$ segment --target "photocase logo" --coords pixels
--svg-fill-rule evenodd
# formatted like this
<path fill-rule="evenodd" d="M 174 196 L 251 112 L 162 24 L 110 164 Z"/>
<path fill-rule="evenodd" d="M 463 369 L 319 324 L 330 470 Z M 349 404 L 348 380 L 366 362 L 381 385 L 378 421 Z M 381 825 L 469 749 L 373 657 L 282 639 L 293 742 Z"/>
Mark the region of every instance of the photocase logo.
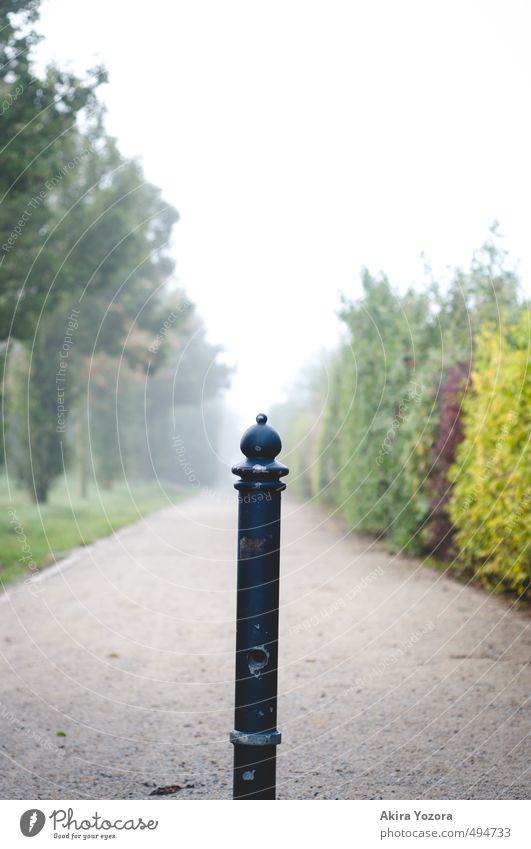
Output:
<path fill-rule="evenodd" d="M 23 835 L 27 837 L 32 837 L 38 834 L 44 826 L 46 819 L 45 814 L 41 811 L 37 809 L 30 809 L 23 813 L 20 819 L 20 828 Z"/>

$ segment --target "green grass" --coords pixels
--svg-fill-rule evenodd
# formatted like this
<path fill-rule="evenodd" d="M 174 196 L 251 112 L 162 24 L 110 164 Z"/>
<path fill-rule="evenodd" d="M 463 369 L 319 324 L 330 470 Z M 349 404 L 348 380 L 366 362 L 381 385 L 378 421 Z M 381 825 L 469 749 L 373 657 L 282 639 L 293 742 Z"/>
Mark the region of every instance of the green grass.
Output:
<path fill-rule="evenodd" d="M 55 486 L 46 504 L 36 505 L 24 491 L 11 489 L 10 498 L 6 481 L 2 476 L 0 480 L 0 593 L 3 585 L 24 577 L 28 577 L 34 572 L 63 558 L 74 548 L 92 543 L 158 509 L 169 506 L 169 499 L 174 502 L 183 496 L 178 490 L 153 484 L 131 484 L 129 489 L 125 483 L 116 484 L 108 491 L 92 489 L 86 499 L 81 499 L 74 481 L 62 481 Z"/>

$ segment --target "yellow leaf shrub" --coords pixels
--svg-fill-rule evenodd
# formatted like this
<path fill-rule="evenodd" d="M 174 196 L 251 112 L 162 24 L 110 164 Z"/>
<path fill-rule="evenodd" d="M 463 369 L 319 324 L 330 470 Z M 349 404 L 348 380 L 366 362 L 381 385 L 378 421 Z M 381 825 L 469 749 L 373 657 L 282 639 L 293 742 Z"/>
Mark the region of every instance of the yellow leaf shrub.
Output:
<path fill-rule="evenodd" d="M 510 588 L 523 594 L 529 591 L 531 574 L 531 457 L 529 453 L 529 439 L 531 431 L 531 409 L 530 310 L 525 308 L 518 323 L 506 331 L 496 328 L 484 328 L 478 337 L 471 388 L 464 401 L 464 439 L 458 449 L 457 460 L 450 473 L 454 486 L 450 503 L 450 516 L 457 529 L 456 540 L 461 550 L 461 558 L 486 585 L 499 589 Z"/>

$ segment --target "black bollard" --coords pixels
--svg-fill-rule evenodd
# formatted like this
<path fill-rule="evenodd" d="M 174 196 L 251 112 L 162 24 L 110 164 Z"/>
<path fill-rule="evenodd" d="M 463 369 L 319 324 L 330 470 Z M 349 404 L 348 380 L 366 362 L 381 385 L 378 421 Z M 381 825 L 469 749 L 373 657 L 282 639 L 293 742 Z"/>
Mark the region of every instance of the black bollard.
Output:
<path fill-rule="evenodd" d="M 288 474 L 289 469 L 275 460 L 282 447 L 278 432 L 266 424 L 267 416 L 261 414 L 256 417 L 256 423 L 243 434 L 240 446 L 245 458 L 231 470 L 242 479 L 233 485 L 238 491 L 238 537 L 235 728 L 229 737 L 234 746 L 234 799 L 276 799 L 276 747 L 282 740 L 277 728 L 278 612 L 279 594 L 280 494 L 287 487 L 279 478 Z"/>

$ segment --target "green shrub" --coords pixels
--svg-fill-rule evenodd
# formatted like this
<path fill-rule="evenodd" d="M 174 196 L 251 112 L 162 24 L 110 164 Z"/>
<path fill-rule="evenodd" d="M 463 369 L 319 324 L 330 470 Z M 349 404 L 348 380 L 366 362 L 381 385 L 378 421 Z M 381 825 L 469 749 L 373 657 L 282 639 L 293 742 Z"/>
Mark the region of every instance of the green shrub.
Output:
<path fill-rule="evenodd" d="M 529 461 L 520 456 L 528 435 L 530 408 L 527 362 L 527 310 L 516 327 L 519 314 L 518 281 L 493 227 L 490 239 L 473 256 L 469 271 L 456 270 L 446 286 L 439 288 L 433 281 L 421 291 L 393 289 L 384 274 L 375 277 L 363 272 L 361 297 L 342 303 L 343 338 L 325 364 L 326 382 L 316 369 L 285 410 L 287 445 L 291 450 L 290 465 L 296 471 L 302 495 L 323 500 L 329 508 L 342 514 L 351 529 L 384 537 L 390 548 L 415 554 L 431 552 L 449 561 L 455 573 L 474 571 L 491 585 L 499 583 L 521 591 L 529 580 L 524 537 L 531 494 Z M 496 447 L 488 479 L 476 493 L 478 469 L 489 437 Z M 496 340 L 505 327 L 514 327 L 502 343 L 504 352 L 499 372 L 492 368 Z M 501 509 L 498 519 L 490 515 L 488 497 Z M 451 471 L 457 455 L 462 475 L 458 482 Z M 471 361 L 475 363 L 474 390 L 470 390 Z M 467 444 L 459 450 L 466 424 Z M 479 330 L 488 323 L 492 328 L 490 335 Z M 502 445 L 498 445 L 500 429 L 503 434 Z M 478 513 L 471 522 L 471 508 Z"/>

